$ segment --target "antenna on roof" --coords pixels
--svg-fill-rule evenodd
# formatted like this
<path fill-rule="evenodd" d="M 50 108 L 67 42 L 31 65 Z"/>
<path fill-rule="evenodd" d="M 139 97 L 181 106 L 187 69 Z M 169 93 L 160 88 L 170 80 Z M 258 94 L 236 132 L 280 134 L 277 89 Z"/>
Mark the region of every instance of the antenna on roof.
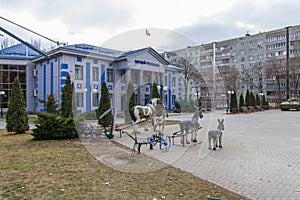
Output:
<path fill-rule="evenodd" d="M 58 45 L 63 44 L 58 41 L 55 41 L 47 37 L 40 34 L 25 27 L 14 22 L 12 22 L 12 21 L 5 18 L 1 16 L 0 17 L 0 18 L 8 22 L 20 27 L 21 28 L 22 28 L 41 37 L 50 41 Z"/>

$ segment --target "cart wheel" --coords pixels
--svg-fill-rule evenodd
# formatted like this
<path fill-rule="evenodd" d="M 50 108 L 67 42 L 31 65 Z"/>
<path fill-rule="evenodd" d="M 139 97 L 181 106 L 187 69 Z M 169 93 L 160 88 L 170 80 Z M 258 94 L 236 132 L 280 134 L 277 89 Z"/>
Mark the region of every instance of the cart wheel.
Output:
<path fill-rule="evenodd" d="M 171 138 L 169 136 L 163 135 L 162 134 L 160 141 L 160 150 L 164 152 L 169 150 L 171 146 Z"/>
<path fill-rule="evenodd" d="M 157 143 L 157 142 L 152 134 L 151 136 L 147 137 L 147 142 L 151 145 L 153 146 L 152 147 L 156 145 Z M 151 146 L 150 146 L 150 147 L 151 147 Z"/>

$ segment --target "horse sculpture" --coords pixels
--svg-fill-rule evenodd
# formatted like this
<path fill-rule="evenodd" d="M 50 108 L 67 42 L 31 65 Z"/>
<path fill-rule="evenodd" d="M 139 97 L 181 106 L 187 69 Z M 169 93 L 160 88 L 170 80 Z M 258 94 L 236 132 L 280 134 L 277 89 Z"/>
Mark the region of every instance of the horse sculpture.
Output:
<path fill-rule="evenodd" d="M 219 118 L 218 120 L 218 124 L 219 122 L 217 129 L 213 130 L 209 130 L 208 135 L 208 137 L 209 147 L 207 148 L 211 149 L 211 140 L 213 140 L 213 150 L 216 150 L 217 147 L 222 148 L 222 130 L 224 130 L 224 119 L 220 120 Z M 218 142 L 218 146 L 217 144 Z"/>
<path fill-rule="evenodd" d="M 130 111 L 130 115 L 133 122 L 134 123 L 135 123 L 142 120 L 142 119 L 146 119 L 146 125 L 145 130 L 147 131 L 149 130 L 149 126 L 151 125 L 154 127 L 154 131 L 155 131 L 158 125 L 164 127 L 165 112 L 164 107 L 165 109 L 163 102 L 158 98 L 153 98 L 155 99 L 151 99 L 149 103 L 145 106 L 142 106 L 138 105 L 133 107 Z M 137 127 L 135 125 L 134 130 L 137 131 Z"/>
<path fill-rule="evenodd" d="M 201 108 L 197 107 L 196 106 L 196 110 L 193 116 L 190 120 L 184 120 L 179 123 L 180 127 L 181 134 L 188 134 L 190 130 L 191 132 L 191 141 L 193 142 L 197 142 L 197 133 L 200 126 L 200 123 L 198 122 L 198 118 L 203 118 L 203 116 Z M 186 144 L 190 144 L 189 140 L 188 142 L 188 137 L 186 137 Z M 181 143 L 183 143 L 183 137 L 181 140 Z"/>
<path fill-rule="evenodd" d="M 152 120 L 152 126 L 153 124 L 154 133 L 159 127 L 159 129 L 163 134 L 165 122 L 165 117 L 168 117 L 168 113 L 165 110 L 165 106 L 162 100 L 158 98 L 153 98 L 155 99 L 151 99 L 150 103 L 154 106 L 156 110 L 156 114 Z"/>

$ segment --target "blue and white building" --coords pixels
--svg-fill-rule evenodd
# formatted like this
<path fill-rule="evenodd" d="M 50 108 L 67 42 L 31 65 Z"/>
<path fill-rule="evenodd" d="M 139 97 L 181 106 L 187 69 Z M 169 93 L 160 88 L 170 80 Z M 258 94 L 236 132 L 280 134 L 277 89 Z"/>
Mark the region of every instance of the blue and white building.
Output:
<path fill-rule="evenodd" d="M 27 110 L 32 111 L 41 112 L 45 111 L 45 105 L 38 102 L 38 100 L 47 100 L 47 95 L 54 94 L 57 100 L 61 103 L 61 96 L 66 80 L 67 75 L 69 74 L 73 83 L 74 82 L 77 107 L 77 112 L 80 113 L 92 110 L 97 109 L 101 93 L 100 89 L 103 82 L 106 82 L 110 94 L 111 104 L 117 108 L 118 112 L 123 112 L 125 108 L 126 96 L 126 91 L 129 80 L 133 83 L 135 90 L 137 104 L 144 105 L 149 101 L 151 87 L 154 82 L 157 84 L 162 97 L 165 102 L 167 109 L 173 109 L 175 101 L 184 96 L 181 89 L 183 85 L 180 75 L 181 69 L 171 65 L 157 52 L 151 47 L 124 52 L 85 44 L 78 44 L 59 47 L 46 53 L 48 57 L 42 56 L 37 56 L 33 58 L 27 66 L 28 74 L 27 83 L 28 91 L 33 91 L 27 94 Z"/>

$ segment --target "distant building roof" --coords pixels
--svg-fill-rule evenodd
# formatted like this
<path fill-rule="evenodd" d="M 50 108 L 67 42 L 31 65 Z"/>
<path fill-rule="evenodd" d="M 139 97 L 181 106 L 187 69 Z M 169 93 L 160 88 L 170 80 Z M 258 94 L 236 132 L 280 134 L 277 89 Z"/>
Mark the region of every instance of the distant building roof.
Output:
<path fill-rule="evenodd" d="M 14 45 L 0 50 L 0 58 L 21 59 L 30 59 L 35 57 L 39 55 L 39 53 L 29 48 L 25 45 L 20 43 L 21 44 Z"/>
<path fill-rule="evenodd" d="M 83 51 L 89 53 L 91 53 L 101 55 L 110 56 L 114 57 L 120 54 L 122 52 L 120 51 L 111 49 L 100 47 L 90 45 L 86 44 L 76 44 L 72 45 L 69 45 L 60 47 L 63 49 L 69 49 Z"/>

